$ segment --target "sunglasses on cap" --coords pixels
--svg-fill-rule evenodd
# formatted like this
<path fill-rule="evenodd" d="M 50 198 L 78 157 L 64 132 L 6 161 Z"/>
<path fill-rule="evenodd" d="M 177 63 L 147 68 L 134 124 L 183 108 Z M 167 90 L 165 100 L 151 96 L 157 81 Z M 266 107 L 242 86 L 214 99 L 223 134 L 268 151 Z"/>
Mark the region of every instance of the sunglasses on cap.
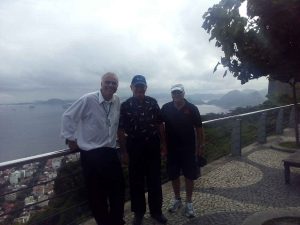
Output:
<path fill-rule="evenodd" d="M 179 95 L 183 94 L 183 92 L 179 90 L 175 90 L 170 93 L 173 95 Z"/>

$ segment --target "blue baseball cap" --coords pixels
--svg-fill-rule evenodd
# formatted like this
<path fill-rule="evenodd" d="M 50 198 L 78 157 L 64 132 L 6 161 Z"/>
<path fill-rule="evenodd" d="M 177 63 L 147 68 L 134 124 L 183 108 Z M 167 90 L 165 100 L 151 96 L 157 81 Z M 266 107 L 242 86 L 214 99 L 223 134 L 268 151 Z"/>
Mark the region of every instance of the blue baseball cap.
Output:
<path fill-rule="evenodd" d="M 142 75 L 135 75 L 132 80 L 131 83 L 131 85 L 135 86 L 139 84 L 146 86 L 147 86 L 146 80 L 144 76 Z"/>

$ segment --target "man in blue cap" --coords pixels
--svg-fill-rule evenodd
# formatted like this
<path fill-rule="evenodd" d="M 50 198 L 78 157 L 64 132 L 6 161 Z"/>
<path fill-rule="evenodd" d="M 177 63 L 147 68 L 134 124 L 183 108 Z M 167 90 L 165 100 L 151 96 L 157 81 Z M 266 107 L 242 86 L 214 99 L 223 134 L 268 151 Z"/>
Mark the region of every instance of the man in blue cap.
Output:
<path fill-rule="evenodd" d="M 160 136 L 163 131 L 163 126 L 159 107 L 156 100 L 154 98 L 144 95 L 147 89 L 147 85 L 145 77 L 141 75 L 137 75 L 132 78 L 131 87 L 133 96 L 121 104 L 119 128 L 119 138 L 122 151 L 127 152 L 129 157 L 129 179 L 131 202 L 131 209 L 135 215 L 133 222 L 133 225 L 141 225 L 146 211 L 145 188 L 145 178 L 147 185 L 149 210 L 152 218 L 163 225 L 168 221 L 162 213 L 162 195 L 160 169 L 161 162 L 160 153 Z"/>

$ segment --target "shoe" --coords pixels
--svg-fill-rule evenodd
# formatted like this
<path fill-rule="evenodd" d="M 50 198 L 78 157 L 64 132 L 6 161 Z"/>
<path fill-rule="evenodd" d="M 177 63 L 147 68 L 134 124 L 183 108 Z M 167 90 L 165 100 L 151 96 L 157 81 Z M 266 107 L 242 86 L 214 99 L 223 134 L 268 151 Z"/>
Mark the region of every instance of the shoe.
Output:
<path fill-rule="evenodd" d="M 136 212 L 133 220 L 132 225 L 142 225 L 143 223 L 143 219 L 144 215 L 138 214 Z"/>
<path fill-rule="evenodd" d="M 169 212 L 172 213 L 176 212 L 180 207 L 181 209 L 182 204 L 181 199 L 173 199 L 170 204 L 169 208 L 168 209 Z"/>
<path fill-rule="evenodd" d="M 186 203 L 185 211 L 184 214 L 186 217 L 191 218 L 195 217 L 195 211 L 193 206 L 192 203 Z"/>
<path fill-rule="evenodd" d="M 152 218 L 159 223 L 164 224 L 166 224 L 168 220 L 167 219 L 163 214 L 154 214 L 150 216 L 152 217 Z"/>

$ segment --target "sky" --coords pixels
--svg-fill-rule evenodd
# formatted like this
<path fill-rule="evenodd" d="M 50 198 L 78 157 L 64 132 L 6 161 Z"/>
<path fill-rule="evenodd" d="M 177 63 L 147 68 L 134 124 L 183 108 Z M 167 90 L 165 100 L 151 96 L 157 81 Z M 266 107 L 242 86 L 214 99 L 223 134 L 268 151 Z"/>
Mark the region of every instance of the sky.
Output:
<path fill-rule="evenodd" d="M 131 95 L 129 85 L 134 74 L 141 74 L 146 77 L 148 85 L 147 94 L 170 93 L 170 86 L 177 83 L 182 83 L 185 87 L 187 94 L 202 93 L 225 93 L 234 89 L 267 89 L 268 81 L 264 78 L 253 80 L 243 85 L 229 74 L 223 79 L 224 70 L 220 66 L 217 72 L 213 74 L 213 70 L 222 55 L 222 51 L 214 46 L 214 41 L 209 42 L 209 35 L 201 26 L 203 22 L 202 15 L 219 0 L 126 0 L 0 0 L 0 104 L 27 102 L 38 100 L 46 100 L 52 98 L 75 99 L 86 93 L 99 89 L 101 75 L 108 71 L 115 72 L 119 78 L 119 95 Z"/>

